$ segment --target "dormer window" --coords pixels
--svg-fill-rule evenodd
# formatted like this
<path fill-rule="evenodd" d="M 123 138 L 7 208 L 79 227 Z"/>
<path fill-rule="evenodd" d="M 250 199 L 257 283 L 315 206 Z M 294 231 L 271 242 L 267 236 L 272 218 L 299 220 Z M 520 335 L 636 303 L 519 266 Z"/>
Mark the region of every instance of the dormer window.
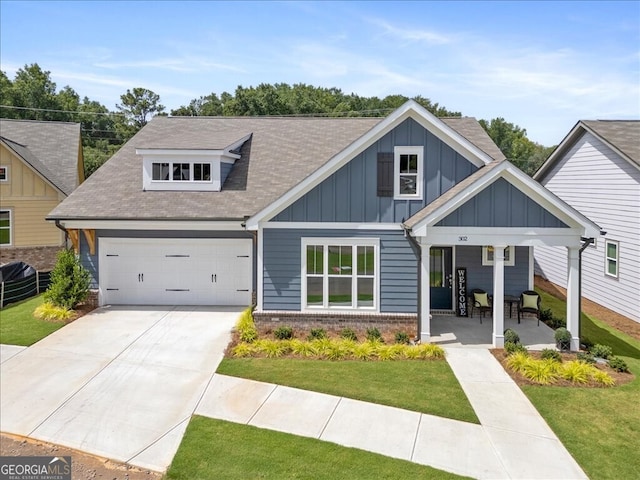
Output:
<path fill-rule="evenodd" d="M 164 162 L 154 162 L 152 165 L 152 181 L 165 181 L 169 182 L 173 181 L 184 182 L 190 181 L 195 182 L 211 182 L 211 163 L 188 163 L 178 162 L 174 163 Z"/>

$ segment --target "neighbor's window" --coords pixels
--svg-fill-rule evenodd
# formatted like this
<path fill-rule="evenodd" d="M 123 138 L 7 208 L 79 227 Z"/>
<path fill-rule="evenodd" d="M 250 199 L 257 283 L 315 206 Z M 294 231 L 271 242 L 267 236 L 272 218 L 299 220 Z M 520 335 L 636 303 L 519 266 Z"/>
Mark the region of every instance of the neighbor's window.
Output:
<path fill-rule="evenodd" d="M 482 249 L 482 266 L 489 266 L 494 265 L 494 246 L 483 246 Z M 506 247 L 504 252 L 505 254 L 504 266 L 515 266 L 515 247 L 513 246 Z"/>
<path fill-rule="evenodd" d="M 377 309 L 377 256 L 379 242 L 375 240 L 355 239 L 326 239 L 308 238 L 303 240 L 302 279 L 302 302 L 303 308 L 344 309 Z"/>
<path fill-rule="evenodd" d="M 7 166 L 0 166 L 0 182 L 7 182 L 9 178 L 9 167 Z"/>
<path fill-rule="evenodd" d="M 394 148 L 394 197 L 399 199 L 407 198 L 422 199 L 422 191 L 423 147 L 414 147 L 400 146 Z"/>
<path fill-rule="evenodd" d="M 199 163 L 165 162 L 152 163 L 152 181 L 174 181 L 178 182 L 199 181 L 211 182 L 211 163 Z"/>
<path fill-rule="evenodd" d="M 12 239 L 11 230 L 11 210 L 0 210 L 0 245 L 11 245 L 11 237 Z"/>
<path fill-rule="evenodd" d="M 609 276 L 618 277 L 619 261 L 619 243 L 615 241 L 605 240 L 605 274 Z"/>

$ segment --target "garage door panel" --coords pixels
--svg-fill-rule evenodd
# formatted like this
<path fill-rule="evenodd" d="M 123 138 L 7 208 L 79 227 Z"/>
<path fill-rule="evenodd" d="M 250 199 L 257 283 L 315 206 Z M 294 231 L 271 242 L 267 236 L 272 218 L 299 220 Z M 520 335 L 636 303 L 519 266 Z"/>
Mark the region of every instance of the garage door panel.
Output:
<path fill-rule="evenodd" d="M 119 304 L 198 305 L 248 305 L 251 301 L 251 255 L 252 247 L 250 239 L 132 239 L 102 238 L 100 242 L 100 285 L 103 303 Z"/>

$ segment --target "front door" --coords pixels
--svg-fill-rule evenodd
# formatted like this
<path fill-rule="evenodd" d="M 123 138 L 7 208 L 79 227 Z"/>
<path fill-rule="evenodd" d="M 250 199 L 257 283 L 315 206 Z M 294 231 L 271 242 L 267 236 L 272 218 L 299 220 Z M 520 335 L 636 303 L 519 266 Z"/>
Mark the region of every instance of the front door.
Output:
<path fill-rule="evenodd" d="M 436 310 L 452 310 L 452 287 L 453 283 L 452 272 L 452 247 L 432 247 L 430 250 L 430 308 Z"/>

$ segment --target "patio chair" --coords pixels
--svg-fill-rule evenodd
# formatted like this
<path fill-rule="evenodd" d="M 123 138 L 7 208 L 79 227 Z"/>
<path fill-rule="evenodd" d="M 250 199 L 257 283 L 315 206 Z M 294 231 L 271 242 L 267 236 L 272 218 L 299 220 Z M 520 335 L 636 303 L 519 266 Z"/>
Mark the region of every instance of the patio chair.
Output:
<path fill-rule="evenodd" d="M 486 312 L 492 313 L 493 309 L 492 305 L 491 296 L 487 294 L 487 292 L 481 289 L 473 289 L 471 292 L 471 318 L 474 314 L 474 311 L 478 310 L 480 313 L 480 321 L 481 325 L 483 316 Z"/>
<path fill-rule="evenodd" d="M 532 290 L 527 290 L 522 292 L 520 296 L 520 300 L 518 306 L 518 323 L 520 323 L 522 313 L 530 313 L 535 314 L 537 318 L 537 323 L 539 327 L 540 322 L 541 304 L 541 299 L 540 295 L 536 292 Z"/>

